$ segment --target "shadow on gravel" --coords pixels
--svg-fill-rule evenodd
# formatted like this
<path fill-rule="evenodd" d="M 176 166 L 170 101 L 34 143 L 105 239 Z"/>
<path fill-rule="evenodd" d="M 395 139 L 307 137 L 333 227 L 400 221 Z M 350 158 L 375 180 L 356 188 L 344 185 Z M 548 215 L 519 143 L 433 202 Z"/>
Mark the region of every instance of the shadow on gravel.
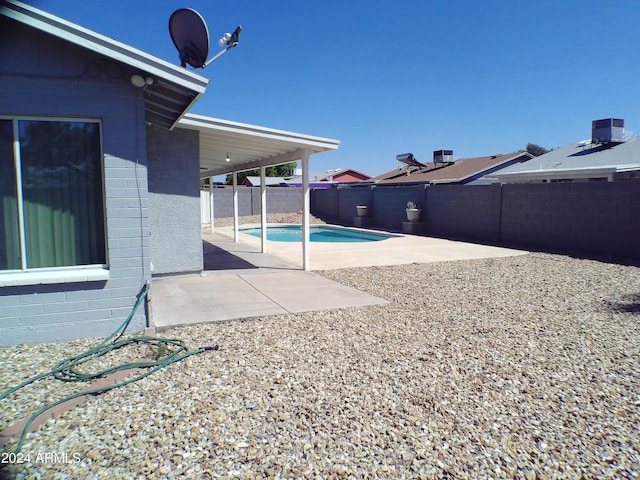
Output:
<path fill-rule="evenodd" d="M 13 468 L 13 466 L 9 465 L 5 465 L 4 467 L 0 469 L 0 480 L 12 480 L 16 478 L 16 474 Z"/>
<path fill-rule="evenodd" d="M 631 313 L 640 315 L 640 292 L 633 294 L 628 294 L 623 297 L 621 302 L 607 302 L 610 309 L 617 313 Z"/>

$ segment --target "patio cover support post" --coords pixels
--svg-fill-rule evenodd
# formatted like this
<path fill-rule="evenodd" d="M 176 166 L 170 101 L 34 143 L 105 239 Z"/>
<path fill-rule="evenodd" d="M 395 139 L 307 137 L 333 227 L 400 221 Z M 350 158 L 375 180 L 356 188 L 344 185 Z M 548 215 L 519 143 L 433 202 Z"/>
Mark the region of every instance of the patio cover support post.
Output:
<path fill-rule="evenodd" d="M 234 236 L 234 242 L 239 242 L 239 224 L 238 201 L 238 197 L 237 172 L 233 171 L 232 175 L 233 193 L 233 214 Z"/>
<path fill-rule="evenodd" d="M 301 158 L 302 172 L 303 213 L 302 224 L 303 269 L 306 271 L 311 271 L 310 262 L 310 211 L 309 169 L 309 160 L 310 156 L 309 152 L 305 150 Z"/>
<path fill-rule="evenodd" d="M 209 191 L 210 199 L 209 203 L 210 221 L 210 233 L 213 234 L 214 232 L 214 196 L 213 189 L 214 177 L 210 175 L 209 180 Z"/>
<path fill-rule="evenodd" d="M 265 165 L 260 167 L 261 210 L 261 252 L 266 254 L 267 250 L 267 210 L 266 187 L 266 169 Z"/>

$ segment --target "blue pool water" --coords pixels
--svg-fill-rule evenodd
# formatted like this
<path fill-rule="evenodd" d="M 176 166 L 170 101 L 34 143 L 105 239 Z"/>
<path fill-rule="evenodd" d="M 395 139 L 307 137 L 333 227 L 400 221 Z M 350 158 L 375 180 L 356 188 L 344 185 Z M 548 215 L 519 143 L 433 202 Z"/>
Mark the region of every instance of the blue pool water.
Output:
<path fill-rule="evenodd" d="M 314 225 L 310 227 L 310 242 L 336 242 L 340 243 L 381 241 L 395 236 L 395 235 L 373 232 L 367 232 L 359 230 L 354 230 L 338 227 Z M 301 242 L 302 238 L 302 231 L 300 225 L 292 225 L 290 226 L 271 226 L 267 227 L 267 240 L 285 242 Z M 241 232 L 259 238 L 261 237 L 261 228 L 248 228 L 246 229 L 241 229 Z"/>

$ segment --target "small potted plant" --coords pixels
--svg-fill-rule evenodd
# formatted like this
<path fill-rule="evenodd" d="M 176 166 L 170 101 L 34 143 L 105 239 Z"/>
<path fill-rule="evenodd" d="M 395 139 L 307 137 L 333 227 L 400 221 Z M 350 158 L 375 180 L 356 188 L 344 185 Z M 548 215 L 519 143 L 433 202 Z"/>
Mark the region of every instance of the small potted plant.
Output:
<path fill-rule="evenodd" d="M 368 212 L 368 206 L 366 205 L 357 205 L 356 208 L 358 217 L 363 217 L 367 216 Z"/>
<path fill-rule="evenodd" d="M 416 222 L 419 220 L 421 213 L 422 209 L 416 207 L 418 206 L 413 202 L 412 203 L 411 201 L 407 203 L 406 213 L 407 215 L 407 219 L 411 222 Z"/>

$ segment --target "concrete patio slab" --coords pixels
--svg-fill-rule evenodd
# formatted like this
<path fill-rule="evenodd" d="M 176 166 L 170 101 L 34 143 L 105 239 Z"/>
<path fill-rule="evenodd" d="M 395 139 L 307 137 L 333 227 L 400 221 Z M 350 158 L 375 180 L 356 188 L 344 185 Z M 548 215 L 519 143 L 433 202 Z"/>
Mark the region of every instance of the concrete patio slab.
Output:
<path fill-rule="evenodd" d="M 333 281 L 318 274 L 301 270 L 302 251 L 300 243 L 268 242 L 268 254 L 260 253 L 260 239 L 241 233 L 239 242 L 234 242 L 232 228 L 217 228 L 215 234 L 203 233 L 204 270 L 201 275 L 179 276 L 154 278 L 152 290 L 151 309 L 153 326 L 160 330 L 175 326 L 308 311 L 382 304 L 387 301 Z M 525 251 L 411 235 L 400 235 L 382 241 L 355 244 L 341 243 L 311 243 L 311 265 L 314 270 L 375 266 L 522 255 Z"/>
<path fill-rule="evenodd" d="M 169 326 L 201 323 L 240 318 L 287 313 L 287 310 L 258 291 L 240 275 L 232 274 L 221 274 L 219 275 L 172 277 L 154 279 L 152 289 L 152 315 L 154 326 L 159 329 Z"/>
<path fill-rule="evenodd" d="M 214 271 L 206 271 L 201 275 L 158 278 L 154 279 L 151 304 L 153 324 L 159 330 L 177 326 L 271 315 L 379 304 L 387 303 L 385 300 L 340 284 L 314 273 L 300 270 L 276 270 L 268 268 L 262 268 Z"/>
<path fill-rule="evenodd" d="M 288 312 L 300 312 L 345 307 L 359 306 L 386 303 L 386 301 L 332 281 L 320 276 L 301 271 L 290 271 L 262 275 L 254 275 L 246 279 L 258 290 L 280 305 L 285 307 Z"/>

